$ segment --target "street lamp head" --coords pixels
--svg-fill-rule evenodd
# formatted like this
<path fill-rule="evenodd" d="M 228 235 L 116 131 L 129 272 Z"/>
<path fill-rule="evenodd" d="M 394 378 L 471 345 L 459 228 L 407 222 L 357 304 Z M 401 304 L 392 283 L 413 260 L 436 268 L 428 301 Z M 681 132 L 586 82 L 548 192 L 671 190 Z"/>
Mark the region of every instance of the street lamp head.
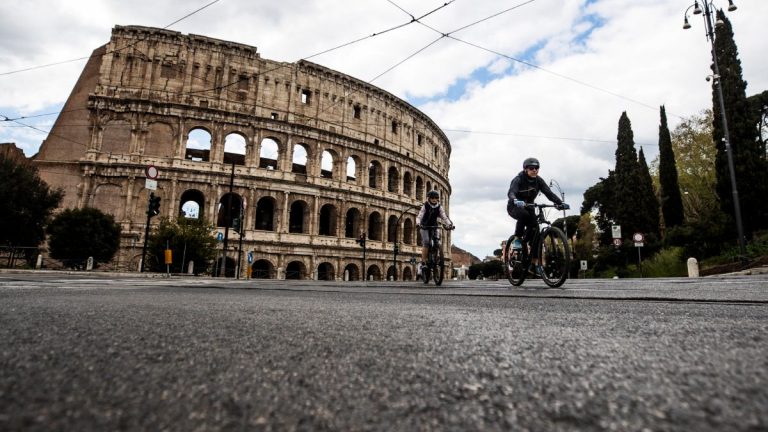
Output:
<path fill-rule="evenodd" d="M 702 9 L 699 6 L 698 1 L 695 1 L 694 4 L 694 8 L 693 13 L 694 15 L 698 15 L 702 13 Z M 706 1 L 708 0 L 703 0 Z"/>
<path fill-rule="evenodd" d="M 688 20 L 687 15 L 684 19 L 684 22 L 683 29 L 687 29 L 686 30 L 691 28 L 691 26 Z"/>
<path fill-rule="evenodd" d="M 728 11 L 734 11 L 738 8 L 737 7 L 733 2 L 733 0 L 729 0 L 729 4 Z"/>
<path fill-rule="evenodd" d="M 715 23 L 715 27 L 718 28 L 720 28 L 725 25 L 725 23 L 722 19 L 718 18 Z"/>

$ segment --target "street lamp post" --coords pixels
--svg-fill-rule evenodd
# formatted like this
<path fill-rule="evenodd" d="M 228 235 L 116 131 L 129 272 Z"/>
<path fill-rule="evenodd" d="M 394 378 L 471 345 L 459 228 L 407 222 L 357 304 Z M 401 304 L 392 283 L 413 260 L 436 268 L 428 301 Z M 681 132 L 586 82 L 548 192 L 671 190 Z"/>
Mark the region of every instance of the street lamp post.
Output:
<path fill-rule="evenodd" d="M 721 77 L 716 53 L 714 27 L 712 23 L 712 19 L 713 9 L 712 0 L 703 0 L 703 10 L 697 0 L 693 4 L 686 9 L 683 28 L 686 29 L 692 28 L 688 21 L 688 11 L 693 7 L 693 14 L 696 15 L 702 14 L 705 22 L 706 36 L 711 45 L 711 52 L 713 63 L 713 83 L 717 92 L 722 124 L 724 132 L 724 141 L 730 178 L 734 209 L 737 228 L 738 242 L 740 253 L 742 259 L 746 258 L 746 251 L 743 230 L 740 203 L 738 194 L 734 164 L 728 126 L 722 89 Z M 728 0 L 729 4 L 728 11 L 734 11 L 737 9 L 732 0 Z M 721 21 L 717 20 L 715 24 L 717 26 L 723 25 Z"/>

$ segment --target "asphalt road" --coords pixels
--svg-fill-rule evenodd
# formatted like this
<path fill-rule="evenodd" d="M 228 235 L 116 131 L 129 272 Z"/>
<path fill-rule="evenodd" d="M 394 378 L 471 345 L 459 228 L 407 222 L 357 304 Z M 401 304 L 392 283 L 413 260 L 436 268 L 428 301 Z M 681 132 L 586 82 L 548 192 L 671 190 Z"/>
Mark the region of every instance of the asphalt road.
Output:
<path fill-rule="evenodd" d="M 337 283 L 156 278 L 0 273 L 0 430 L 161 430 L 184 431 L 295 430 L 339 430 L 724 431 L 768 431 L 768 277 L 604 281 L 591 280 L 569 281 L 563 290 L 545 290 L 539 281 L 511 291 L 504 281 L 452 282 L 437 290 L 412 283 Z"/>

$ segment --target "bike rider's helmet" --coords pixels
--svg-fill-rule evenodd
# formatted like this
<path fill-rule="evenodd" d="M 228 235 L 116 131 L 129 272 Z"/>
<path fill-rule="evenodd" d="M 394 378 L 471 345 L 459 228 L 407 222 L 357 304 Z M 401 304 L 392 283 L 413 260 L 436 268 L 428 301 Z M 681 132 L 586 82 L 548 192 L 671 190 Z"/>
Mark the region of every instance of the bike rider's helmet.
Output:
<path fill-rule="evenodd" d="M 531 157 L 526 159 L 525 159 L 523 163 L 523 167 L 524 169 L 530 167 L 530 166 L 538 168 L 540 165 L 539 160 L 535 158 Z"/>
<path fill-rule="evenodd" d="M 438 198 L 439 200 L 439 192 L 436 190 L 432 190 L 427 193 L 427 198 Z M 439 204 L 435 204 L 429 203 L 432 208 L 436 208 Z"/>

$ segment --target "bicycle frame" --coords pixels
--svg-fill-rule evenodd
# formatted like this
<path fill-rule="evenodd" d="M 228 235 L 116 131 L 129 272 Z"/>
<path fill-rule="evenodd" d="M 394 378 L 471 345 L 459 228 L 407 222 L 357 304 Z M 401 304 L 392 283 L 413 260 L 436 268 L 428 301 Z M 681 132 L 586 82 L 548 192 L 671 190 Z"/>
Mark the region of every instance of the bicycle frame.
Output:
<path fill-rule="evenodd" d="M 440 224 L 432 226 L 422 226 L 421 228 L 428 231 L 429 237 L 429 245 L 427 259 L 425 266 L 422 270 L 422 275 L 425 285 L 429 282 L 430 277 L 433 277 L 436 285 L 440 285 L 442 283 L 444 275 L 444 260 L 441 247 L 441 238 L 438 237 L 437 233 L 440 228 L 445 228 Z"/>

